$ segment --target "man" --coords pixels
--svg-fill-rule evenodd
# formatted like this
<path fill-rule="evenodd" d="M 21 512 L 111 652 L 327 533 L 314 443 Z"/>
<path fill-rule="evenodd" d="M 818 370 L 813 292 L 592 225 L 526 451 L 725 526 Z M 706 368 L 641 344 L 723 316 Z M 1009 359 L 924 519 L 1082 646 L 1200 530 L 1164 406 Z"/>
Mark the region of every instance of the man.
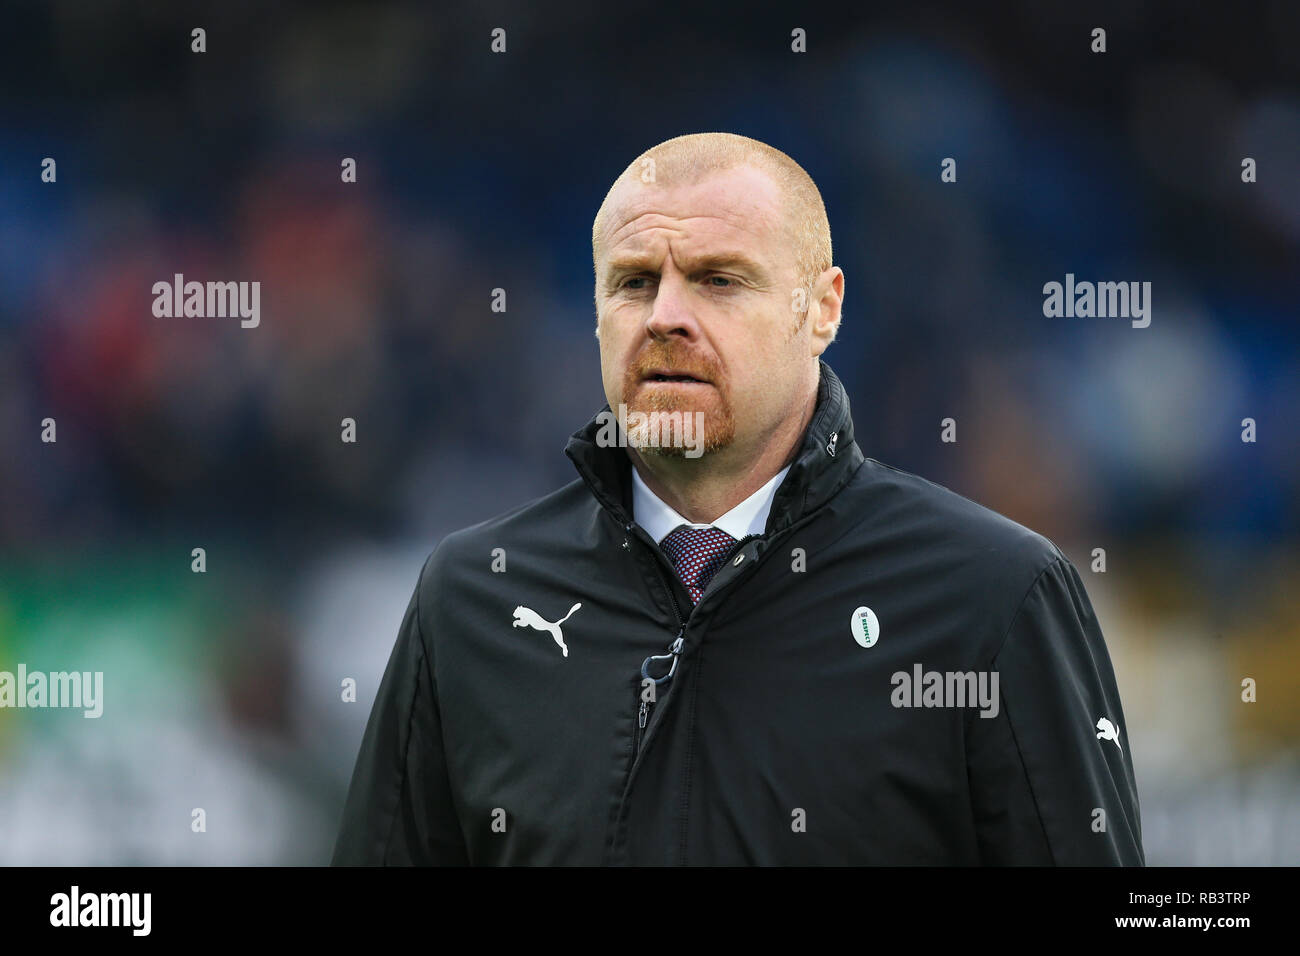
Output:
<path fill-rule="evenodd" d="M 676 137 L 644 153 L 616 180 L 593 224 L 597 330 L 607 407 L 567 444 L 580 479 L 533 503 L 445 538 L 425 562 L 364 735 L 333 860 L 335 864 L 1143 864 L 1137 795 L 1124 717 L 1102 634 L 1076 570 L 1050 541 L 937 485 L 862 456 L 842 384 L 820 357 L 837 333 L 844 291 L 820 194 L 807 173 L 782 152 L 745 137 L 716 133 Z"/>

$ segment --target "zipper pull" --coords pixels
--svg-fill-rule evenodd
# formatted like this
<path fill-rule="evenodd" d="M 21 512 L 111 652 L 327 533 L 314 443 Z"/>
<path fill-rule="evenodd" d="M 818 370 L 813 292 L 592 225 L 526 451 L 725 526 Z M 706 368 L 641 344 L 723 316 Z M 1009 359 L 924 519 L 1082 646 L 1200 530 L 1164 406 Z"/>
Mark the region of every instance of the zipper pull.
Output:
<path fill-rule="evenodd" d="M 679 629 L 678 635 L 669 648 L 669 653 L 661 655 L 652 655 L 643 661 L 641 673 L 643 679 L 653 679 L 657 686 L 663 685 L 673 677 L 677 668 L 680 653 L 684 643 L 684 626 Z M 662 678 L 652 678 L 649 672 L 651 661 L 659 661 L 667 659 L 671 661 L 669 672 Z"/>
<path fill-rule="evenodd" d="M 642 699 L 640 706 L 638 717 L 638 727 L 643 730 L 646 726 L 647 720 L 648 705 L 646 701 Z"/>
<path fill-rule="evenodd" d="M 684 641 L 684 627 L 679 632 L 678 636 L 670 646 L 669 650 L 671 658 L 671 665 L 668 673 L 663 680 L 670 680 L 675 675 Z"/>

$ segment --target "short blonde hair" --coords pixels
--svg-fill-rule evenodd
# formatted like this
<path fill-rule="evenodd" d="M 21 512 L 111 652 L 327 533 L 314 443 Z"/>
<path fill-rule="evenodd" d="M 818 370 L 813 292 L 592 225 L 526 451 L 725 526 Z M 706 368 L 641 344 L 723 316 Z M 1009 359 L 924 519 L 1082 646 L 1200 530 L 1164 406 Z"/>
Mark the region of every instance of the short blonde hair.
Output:
<path fill-rule="evenodd" d="M 653 160 L 655 182 L 694 183 L 712 174 L 747 165 L 758 169 L 771 177 L 784 197 L 787 224 L 794 247 L 796 273 L 810 298 L 815 280 L 832 265 L 832 241 L 826 210 L 819 190 L 807 172 L 785 153 L 757 140 L 736 134 L 720 132 L 705 132 L 675 137 L 648 149 L 635 159 L 613 183 L 595 217 L 592 232 L 593 267 L 598 268 L 599 249 L 609 214 L 610 198 L 619 182 L 625 179 L 640 179 L 646 160 Z"/>

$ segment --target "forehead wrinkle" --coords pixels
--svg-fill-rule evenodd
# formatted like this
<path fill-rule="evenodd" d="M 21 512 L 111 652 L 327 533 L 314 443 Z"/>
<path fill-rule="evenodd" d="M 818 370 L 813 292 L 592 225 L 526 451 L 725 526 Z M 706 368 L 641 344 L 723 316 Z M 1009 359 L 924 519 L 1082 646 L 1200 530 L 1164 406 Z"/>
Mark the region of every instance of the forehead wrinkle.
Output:
<path fill-rule="evenodd" d="M 688 187 L 674 187 L 673 192 L 687 191 L 689 196 L 669 196 L 667 188 L 631 183 L 620 203 L 610 208 L 606 223 L 628 216 L 633 217 L 611 232 L 606 228 L 605 244 L 616 243 L 618 235 L 647 215 L 658 215 L 681 222 L 702 218 L 714 218 L 759 236 L 774 228 L 788 228 L 788 218 L 779 193 L 775 198 L 778 207 L 774 210 L 767 194 L 755 195 L 745 191 L 711 190 L 701 197 L 700 192 L 710 183 L 716 183 L 718 176 L 714 175 Z M 674 199 L 674 205 L 708 203 L 717 210 L 708 214 L 674 216 L 654 208 Z M 755 228 L 754 223 L 758 223 L 761 228 Z"/>
<path fill-rule="evenodd" d="M 685 239 L 689 242 L 693 237 L 684 234 L 688 232 L 682 225 L 699 220 L 713 220 L 724 224 L 727 228 L 721 236 L 707 238 L 725 247 L 728 252 L 739 253 L 755 260 L 765 258 L 761 249 L 745 251 L 743 241 L 737 241 L 740 237 L 727 235 L 727 231 L 746 233 L 765 240 L 765 234 L 749 225 L 749 220 L 740 217 L 736 223 L 724 216 L 701 215 L 678 218 L 666 216 L 660 213 L 648 212 L 623 225 L 609 237 L 604 258 L 613 259 L 617 253 L 632 254 L 647 254 L 651 246 L 657 247 L 665 241 L 670 248 L 678 244 L 676 240 Z M 648 217 L 656 217 L 680 224 L 659 223 L 637 227 L 638 223 Z M 630 229 L 631 233 L 620 239 L 619 235 Z M 702 257 L 711 253 L 701 251 L 695 255 Z M 627 245 L 628 249 L 622 250 L 618 247 Z M 663 232 L 672 234 L 665 239 Z"/>
<path fill-rule="evenodd" d="M 638 227 L 637 224 L 648 217 L 667 219 L 671 218 L 655 212 L 647 212 L 626 223 L 609 236 L 605 246 L 611 252 L 619 246 L 630 242 L 634 248 L 649 245 L 657 239 L 655 235 L 645 236 L 645 230 L 653 230 L 660 229 L 672 232 L 682 232 L 682 228 L 667 224 L 645 225 Z M 628 230 L 632 231 L 620 239 L 619 236 Z"/>

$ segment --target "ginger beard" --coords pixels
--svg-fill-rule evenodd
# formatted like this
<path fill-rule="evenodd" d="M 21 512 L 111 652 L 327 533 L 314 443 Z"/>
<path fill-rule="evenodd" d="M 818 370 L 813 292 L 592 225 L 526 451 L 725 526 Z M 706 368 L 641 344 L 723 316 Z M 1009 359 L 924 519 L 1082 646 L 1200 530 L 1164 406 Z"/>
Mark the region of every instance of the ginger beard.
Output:
<path fill-rule="evenodd" d="M 666 343 L 650 342 L 626 369 L 622 385 L 622 401 L 629 415 L 638 411 L 647 417 L 641 422 L 629 421 L 626 434 L 627 444 L 642 453 L 685 459 L 692 444 L 706 453 L 726 448 L 735 438 L 735 422 L 728 383 L 718 362 L 710 356 L 691 355 Z M 670 428 L 695 427 L 697 411 L 703 413 L 703 435 L 692 433 L 692 442 L 685 442 L 681 433 L 671 435 Z M 646 377 L 657 370 L 698 379 L 697 383 L 655 381 Z"/>

